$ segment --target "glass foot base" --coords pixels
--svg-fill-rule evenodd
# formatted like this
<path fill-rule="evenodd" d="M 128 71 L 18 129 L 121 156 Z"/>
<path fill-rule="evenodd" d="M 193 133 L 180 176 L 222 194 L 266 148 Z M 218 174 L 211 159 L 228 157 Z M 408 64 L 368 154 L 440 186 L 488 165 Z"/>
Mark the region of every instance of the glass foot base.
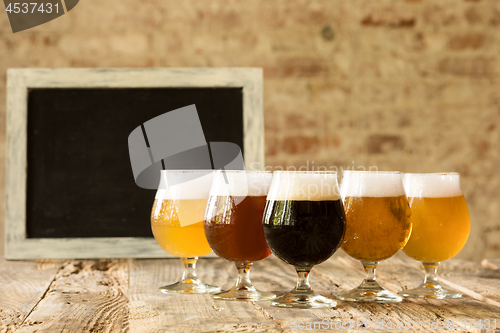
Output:
<path fill-rule="evenodd" d="M 199 281 L 187 282 L 180 281 L 170 285 L 164 286 L 159 288 L 160 291 L 165 294 L 176 293 L 212 293 L 220 291 L 219 287 L 206 284 L 198 280 Z"/>
<path fill-rule="evenodd" d="M 402 297 L 387 290 L 376 284 L 371 285 L 367 284 L 363 284 L 358 287 L 349 291 L 338 294 L 337 297 L 338 299 L 343 301 L 362 302 L 390 303 L 402 302 L 403 298 Z"/>
<path fill-rule="evenodd" d="M 450 299 L 463 297 L 461 293 L 453 290 L 448 290 L 439 285 L 433 284 L 423 284 L 413 289 L 405 290 L 399 292 L 399 295 L 406 297 L 413 298 L 421 298 L 442 299 Z"/>
<path fill-rule="evenodd" d="M 259 291 L 254 288 L 245 288 L 237 289 L 233 287 L 232 289 L 218 293 L 212 295 L 212 298 L 217 300 L 236 301 L 260 301 L 269 300 L 277 296 L 272 293 Z"/>
<path fill-rule="evenodd" d="M 273 299 L 269 302 L 270 305 L 278 307 L 295 308 L 331 308 L 336 306 L 337 302 L 333 300 L 314 293 L 302 293 L 294 290 L 289 293 L 283 296 L 277 297 Z"/>

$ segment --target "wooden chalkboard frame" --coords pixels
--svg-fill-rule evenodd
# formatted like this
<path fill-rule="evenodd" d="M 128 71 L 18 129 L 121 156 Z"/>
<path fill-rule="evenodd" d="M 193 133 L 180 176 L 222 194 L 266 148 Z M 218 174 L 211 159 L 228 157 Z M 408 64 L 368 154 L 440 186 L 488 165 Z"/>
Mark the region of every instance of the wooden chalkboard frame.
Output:
<path fill-rule="evenodd" d="M 167 87 L 178 88 L 193 87 L 200 88 L 241 87 L 243 92 L 243 101 L 244 161 L 247 169 L 264 166 L 263 93 L 263 73 L 261 68 L 170 68 L 148 69 L 7 69 L 7 117 L 6 174 L 5 257 L 9 259 L 66 258 L 154 258 L 171 257 L 159 247 L 154 239 L 127 237 L 74 238 L 27 238 L 26 229 L 27 149 L 27 116 L 28 90 L 35 88 L 149 88 Z"/>

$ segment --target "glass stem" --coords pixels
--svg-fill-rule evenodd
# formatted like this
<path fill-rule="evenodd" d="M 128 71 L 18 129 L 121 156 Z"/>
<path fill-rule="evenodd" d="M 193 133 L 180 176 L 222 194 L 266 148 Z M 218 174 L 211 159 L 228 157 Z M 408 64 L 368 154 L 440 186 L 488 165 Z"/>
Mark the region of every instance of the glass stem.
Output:
<path fill-rule="evenodd" d="M 238 277 L 235 285 L 232 289 L 241 290 L 249 290 L 254 289 L 250 280 L 249 273 L 249 271 L 252 265 L 252 263 L 235 263 L 236 267 L 238 271 Z"/>
<path fill-rule="evenodd" d="M 437 272 L 438 264 L 440 263 L 428 263 L 424 262 L 423 264 L 425 272 L 425 276 L 423 284 L 426 288 L 439 288 L 439 284 L 437 278 Z"/>
<path fill-rule="evenodd" d="M 302 293 L 312 293 L 312 290 L 309 283 L 309 274 L 312 268 L 313 267 L 295 267 L 298 276 L 297 279 L 297 284 L 295 290 Z"/>
<path fill-rule="evenodd" d="M 184 271 L 181 279 L 181 283 L 196 283 L 199 281 L 195 271 L 198 258 L 198 257 L 187 258 L 183 257 L 181 259 L 183 263 L 184 267 Z"/>
<path fill-rule="evenodd" d="M 365 277 L 364 284 L 377 284 L 376 279 L 376 268 L 378 264 L 378 262 L 362 262 L 365 272 Z"/>

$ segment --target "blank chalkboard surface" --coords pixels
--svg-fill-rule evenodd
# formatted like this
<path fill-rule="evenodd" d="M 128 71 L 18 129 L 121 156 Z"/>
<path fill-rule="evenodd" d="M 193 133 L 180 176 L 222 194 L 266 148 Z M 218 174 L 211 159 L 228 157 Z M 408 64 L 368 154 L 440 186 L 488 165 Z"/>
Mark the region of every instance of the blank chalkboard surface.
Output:
<path fill-rule="evenodd" d="M 28 94 L 28 163 L 27 210 L 26 221 L 28 238 L 71 237 L 152 237 L 149 219 L 155 191 L 140 188 L 135 184 L 130 163 L 127 139 L 131 131 L 144 122 L 166 112 L 192 104 L 196 105 L 206 140 L 237 143 L 243 152 L 243 97 L 241 88 L 185 88 L 95 89 L 31 89 Z"/>
<path fill-rule="evenodd" d="M 156 190 L 139 188 L 135 182 L 130 160 L 127 138 L 132 131 L 149 120 L 170 111 L 195 104 L 207 142 L 229 142 L 239 145 L 247 167 L 263 168 L 262 70 L 237 68 L 216 69 L 208 68 L 178 69 L 8 69 L 6 219 L 6 259 L 39 258 L 159 257 L 169 257 L 153 239 L 150 224 L 150 214 Z"/>

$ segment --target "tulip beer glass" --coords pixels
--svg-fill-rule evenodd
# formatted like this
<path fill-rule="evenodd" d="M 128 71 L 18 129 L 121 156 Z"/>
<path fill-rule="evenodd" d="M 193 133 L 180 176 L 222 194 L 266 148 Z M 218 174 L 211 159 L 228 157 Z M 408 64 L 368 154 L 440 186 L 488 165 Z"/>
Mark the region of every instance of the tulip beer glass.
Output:
<path fill-rule="evenodd" d="M 238 273 L 236 284 L 229 290 L 211 295 L 214 299 L 227 300 L 243 300 L 254 301 L 267 300 L 276 296 L 271 293 L 257 290 L 252 284 L 249 277 L 249 271 L 253 263 L 267 258 L 271 253 L 265 240 L 262 227 L 262 220 L 266 199 L 272 176 L 272 172 L 254 171 L 219 171 L 215 172 L 213 185 L 210 194 L 205 215 L 205 231 L 208 242 L 215 254 L 224 259 L 235 263 Z"/>
<path fill-rule="evenodd" d="M 162 170 L 160 184 L 155 199 L 151 214 L 151 224 L 154 237 L 160 246 L 169 254 L 180 257 L 184 265 L 184 272 L 180 281 L 171 285 L 161 287 L 160 291 L 164 293 L 208 293 L 220 291 L 220 288 L 205 284 L 197 278 L 195 270 L 197 260 L 199 256 L 207 255 L 212 252 L 206 238 L 203 224 L 204 214 L 213 178 L 213 170 Z"/>
<path fill-rule="evenodd" d="M 340 246 L 344 233 L 345 216 L 339 192 L 336 172 L 308 172 L 276 171 L 274 173 L 266 204 L 263 222 L 264 234 L 271 251 L 280 259 L 294 267 L 298 276 L 296 288 L 286 295 L 270 300 L 271 305 L 281 307 L 306 308 L 320 308 L 337 306 L 335 301 L 314 293 L 309 284 L 308 277 L 313 266 L 321 263 L 328 259 Z"/>
<path fill-rule="evenodd" d="M 460 185 L 460 175 L 456 173 L 433 173 L 429 174 L 404 174 L 404 185 L 413 216 L 413 228 L 411 236 L 403 251 L 412 258 L 422 262 L 425 270 L 425 277 L 423 283 L 414 289 L 401 291 L 399 294 L 406 297 L 431 298 L 438 299 L 462 297 L 459 292 L 444 289 L 439 283 L 436 276 L 438 263 L 454 257 L 466 243 L 470 229 L 470 219 L 466 203 Z"/>
<path fill-rule="evenodd" d="M 405 193 L 402 180 L 404 176 L 399 172 L 345 171 L 344 170 L 341 190 L 346 216 L 346 233 L 341 247 L 347 254 L 355 259 L 360 260 L 364 267 L 366 274 L 365 279 L 359 287 L 339 294 L 336 298 L 346 301 L 369 302 L 400 302 L 403 298 L 383 288 L 376 281 L 375 271 L 379 261 L 385 260 L 393 256 L 403 248 L 409 239 L 412 227 L 410 210 Z"/>

